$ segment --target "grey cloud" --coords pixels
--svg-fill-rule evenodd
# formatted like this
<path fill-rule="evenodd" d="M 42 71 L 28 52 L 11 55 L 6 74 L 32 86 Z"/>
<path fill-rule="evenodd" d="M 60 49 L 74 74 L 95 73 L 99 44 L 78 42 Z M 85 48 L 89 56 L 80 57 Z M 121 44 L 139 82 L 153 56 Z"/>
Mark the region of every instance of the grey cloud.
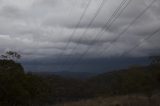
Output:
<path fill-rule="evenodd" d="M 131 4 L 127 8 L 121 15 L 113 24 L 110 29 L 106 30 L 105 31 L 103 27 L 109 18 L 113 13 L 119 4 L 123 0 L 114 0 L 106 2 L 104 6 L 94 22 L 91 26 L 87 28 L 89 23 L 93 17 L 101 1 L 93 0 L 92 1 L 89 8 L 84 18 L 80 24 L 77 29 L 75 27 L 88 1 L 84 0 L 34 0 L 29 1 L 21 0 L 15 0 L 15 3 L 9 0 L 1 0 L 0 9 L 0 52 L 11 49 L 15 49 L 21 51 L 22 55 L 24 54 L 25 59 L 34 58 L 52 57 L 56 57 L 62 53 L 64 57 L 70 54 L 78 57 L 81 54 L 86 51 L 87 47 L 92 47 L 92 48 L 87 55 L 93 58 L 101 57 L 99 53 L 104 51 L 104 55 L 102 57 L 117 56 L 129 49 L 135 46 L 135 44 L 140 43 L 143 38 L 151 33 L 155 30 L 160 27 L 159 25 L 160 15 L 159 11 L 160 1 L 156 0 L 158 1 L 133 25 L 115 42 L 112 44 L 110 44 L 127 26 L 152 0 L 132 0 Z M 136 49 L 131 56 L 135 55 L 140 56 L 149 54 L 148 51 L 153 51 L 153 54 L 159 51 L 159 42 L 158 38 L 153 40 L 156 44 L 154 45 L 148 41 L 148 43 L 139 49 Z M 100 31 L 104 31 L 104 35 L 100 34 L 96 40 L 95 38 L 96 34 Z M 76 29 L 75 35 L 71 39 L 69 39 L 72 34 Z M 64 48 L 68 42 L 70 41 L 68 48 L 65 50 Z M 72 49 L 76 47 L 78 46 L 74 53 L 71 53 Z M 82 37 L 82 33 L 87 29 L 87 33 Z M 79 41 L 79 38 L 83 38 Z"/>
<path fill-rule="evenodd" d="M 14 19 L 19 18 L 24 18 L 24 17 L 25 14 L 21 13 L 23 12 L 18 9 L 18 8 L 11 6 L 6 6 L 2 8 L 0 12 L 0 15 L 4 17 L 5 18 L 10 18 Z"/>

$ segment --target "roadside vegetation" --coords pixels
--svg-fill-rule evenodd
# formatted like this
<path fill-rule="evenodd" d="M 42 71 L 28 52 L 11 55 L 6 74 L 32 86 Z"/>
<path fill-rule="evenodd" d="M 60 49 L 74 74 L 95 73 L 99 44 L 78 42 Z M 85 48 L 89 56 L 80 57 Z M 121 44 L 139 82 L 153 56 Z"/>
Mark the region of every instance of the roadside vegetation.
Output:
<path fill-rule="evenodd" d="M 154 95 L 151 99 L 151 100 L 150 102 L 146 96 L 138 95 L 128 95 L 126 96 L 116 96 L 105 98 L 100 98 L 88 100 L 82 100 L 77 102 L 73 102 L 56 105 L 54 106 L 159 106 L 160 104 L 160 95 Z"/>

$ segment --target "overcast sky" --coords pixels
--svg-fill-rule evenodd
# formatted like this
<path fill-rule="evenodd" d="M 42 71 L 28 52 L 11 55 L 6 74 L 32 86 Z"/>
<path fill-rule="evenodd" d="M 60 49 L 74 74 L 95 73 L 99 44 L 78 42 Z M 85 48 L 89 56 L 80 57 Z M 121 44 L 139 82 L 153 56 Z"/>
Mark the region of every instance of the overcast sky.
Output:
<path fill-rule="evenodd" d="M 82 58 L 86 59 L 87 58 L 91 60 L 94 59 L 98 59 L 99 62 L 105 58 L 116 57 L 123 55 L 130 57 L 142 57 L 150 55 L 157 55 L 160 51 L 160 38 L 158 30 L 160 29 L 160 0 L 129 0 L 125 2 L 119 10 L 115 17 L 110 18 L 116 10 L 124 0 L 56 0 L 0 0 L 0 52 L 1 54 L 9 50 L 17 51 L 23 56 L 22 60 L 29 69 L 36 67 L 38 67 L 34 69 L 41 70 L 39 66 L 43 67 L 43 70 L 52 70 L 55 65 L 59 63 L 56 67 L 62 67 L 61 64 L 71 63 L 79 60 Z M 148 40 L 148 36 L 149 36 L 156 31 L 155 35 Z M 42 63 L 46 63 L 44 66 L 38 64 Z M 28 63 L 33 61 L 32 65 Z M 134 21 L 135 17 L 138 20 Z M 138 16 L 141 14 L 140 18 Z M 93 21 L 93 16 L 95 18 Z M 80 17 L 82 19 L 80 22 Z M 84 14 L 84 17 L 81 15 Z M 47 63 L 49 66 L 46 66 Z M 102 8 L 99 6 L 103 6 Z"/>

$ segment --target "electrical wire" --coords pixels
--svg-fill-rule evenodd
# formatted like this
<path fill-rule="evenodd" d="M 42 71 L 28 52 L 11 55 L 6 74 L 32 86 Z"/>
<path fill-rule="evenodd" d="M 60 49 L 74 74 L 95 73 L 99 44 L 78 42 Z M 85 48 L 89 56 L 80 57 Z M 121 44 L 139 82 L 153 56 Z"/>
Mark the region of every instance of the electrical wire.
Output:
<path fill-rule="evenodd" d="M 116 21 L 126 8 L 127 6 L 128 8 L 128 6 L 132 0 L 123 0 L 121 3 L 112 15 L 109 19 L 108 21 L 107 19 L 107 21 L 103 27 L 105 29 L 96 34 L 95 39 L 101 38 L 98 36 L 103 36 L 101 34 L 105 31 L 109 29 L 112 24 Z M 77 60 L 77 62 L 75 62 L 71 65 L 71 69 L 72 69 L 74 65 L 80 61 L 80 60 L 84 58 L 84 57 L 92 47 L 93 46 L 90 47 L 89 45 L 84 53 L 83 51 L 83 55 L 82 53 Z M 93 40 L 89 43 L 94 44 L 94 41 Z M 127 1 L 127 5 L 126 3 Z"/>
<path fill-rule="evenodd" d="M 145 14 L 147 10 L 148 11 L 152 5 L 157 1 L 155 0 L 153 0 L 140 14 L 129 24 L 128 25 L 113 41 L 110 42 L 110 45 L 103 49 L 104 50 L 99 53 L 100 54 L 106 51 L 109 49 L 110 46 L 120 39 L 120 37 L 124 35 L 124 33 L 128 31 L 131 27 L 140 17 L 144 15 L 144 12 Z M 106 49 L 107 49 L 107 50 L 106 50 Z"/>

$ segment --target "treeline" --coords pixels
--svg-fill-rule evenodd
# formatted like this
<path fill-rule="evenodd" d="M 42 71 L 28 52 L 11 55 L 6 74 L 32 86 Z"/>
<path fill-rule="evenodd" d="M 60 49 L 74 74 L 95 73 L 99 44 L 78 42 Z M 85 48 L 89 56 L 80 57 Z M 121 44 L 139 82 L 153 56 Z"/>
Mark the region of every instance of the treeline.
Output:
<path fill-rule="evenodd" d="M 46 87 L 45 84 L 42 79 L 35 76 L 30 75 L 26 75 L 23 70 L 23 68 L 20 64 L 16 63 L 12 60 L 0 60 L 0 105 L 3 106 L 10 106 L 25 105 L 29 104 L 31 102 L 41 101 L 41 97 L 40 97 L 44 91 L 45 87 Z"/>
<path fill-rule="evenodd" d="M 16 61 L 10 60 L 0 60 L 0 106 L 25 106 L 36 105 L 47 104 L 51 104 L 68 101 L 81 99 L 88 98 L 92 97 L 93 95 L 89 93 L 89 89 L 87 90 L 85 89 L 84 82 L 79 80 L 67 79 L 62 78 L 57 76 L 47 76 L 49 77 L 44 76 L 44 77 L 36 75 L 31 74 L 27 74 L 25 73 L 21 64 L 14 62 Z"/>
<path fill-rule="evenodd" d="M 119 95 L 138 94 L 142 94 L 147 96 L 150 97 L 154 94 L 158 93 L 160 89 L 160 66 L 159 64 L 155 64 L 155 65 L 143 67 L 137 66 L 131 67 L 128 69 L 122 70 L 106 73 L 103 74 L 90 79 L 89 81 L 87 82 L 91 84 L 94 92 L 97 96 L 110 96 Z"/>
<path fill-rule="evenodd" d="M 158 62 L 154 62 L 150 65 L 145 67 L 135 66 L 125 70 L 114 71 L 97 76 L 84 81 L 80 80 L 62 78 L 62 77 L 51 75 L 53 76 L 42 76 L 34 75 L 30 73 L 26 74 L 23 69 L 22 65 L 9 58 L 5 59 L 0 59 L 0 106 L 29 106 L 34 105 L 38 106 L 44 104 L 51 104 L 60 103 L 68 101 L 76 101 L 76 100 L 92 98 L 103 96 L 107 97 L 108 96 L 120 95 L 133 94 L 144 94 L 148 96 L 148 97 L 152 96 L 152 94 L 159 92 L 160 88 L 160 65 Z"/>

